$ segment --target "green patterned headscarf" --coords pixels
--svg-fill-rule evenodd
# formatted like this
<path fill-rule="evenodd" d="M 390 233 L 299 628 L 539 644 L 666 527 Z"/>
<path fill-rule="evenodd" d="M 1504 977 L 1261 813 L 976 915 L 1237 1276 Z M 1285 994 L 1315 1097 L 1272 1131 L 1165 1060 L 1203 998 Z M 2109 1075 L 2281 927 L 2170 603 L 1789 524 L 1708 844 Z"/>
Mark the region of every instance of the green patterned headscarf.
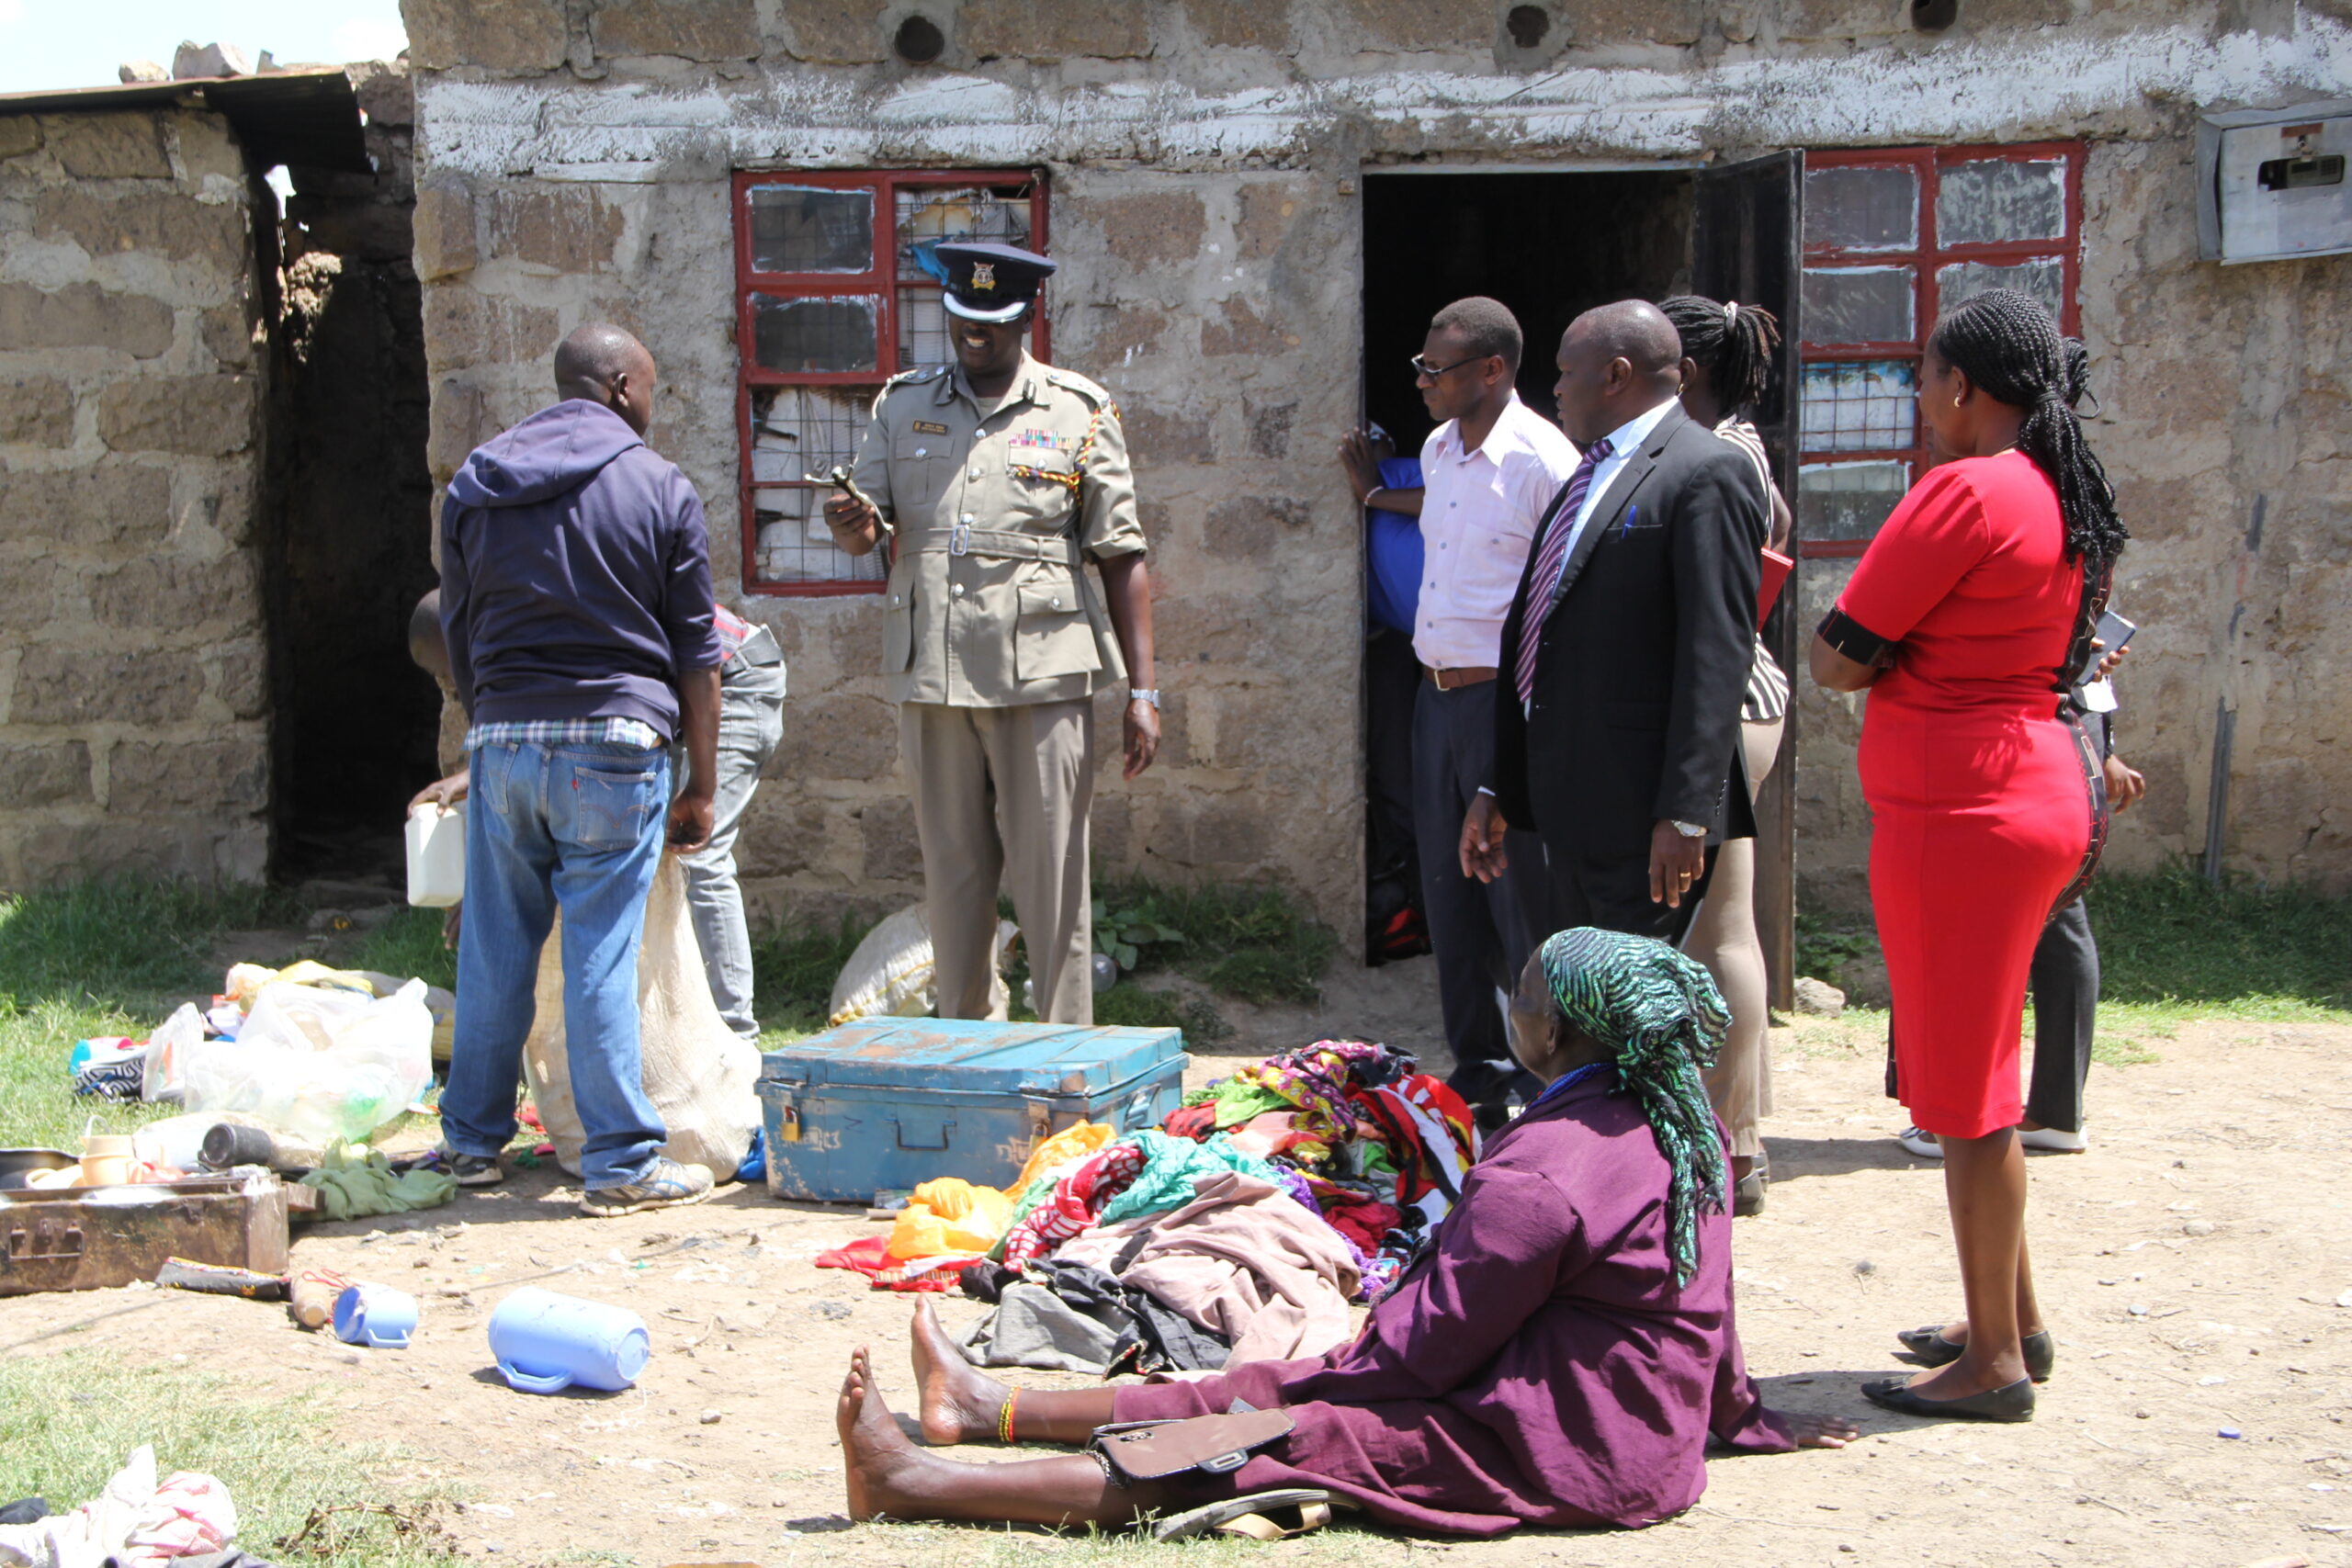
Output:
<path fill-rule="evenodd" d="M 1697 963 L 1657 940 L 1589 928 L 1574 928 L 1550 936 L 1539 951 L 1544 975 L 1566 1025 L 1611 1052 L 1621 1088 L 1637 1098 L 1672 1175 L 1668 1202 L 1669 1249 L 1679 1285 L 1687 1284 L 1697 1268 L 1697 1216 L 1724 1208 L 1727 1171 L 1713 1111 L 1699 1073 L 1713 1063 L 1730 1023 L 1728 1011 L 1709 973 Z"/>

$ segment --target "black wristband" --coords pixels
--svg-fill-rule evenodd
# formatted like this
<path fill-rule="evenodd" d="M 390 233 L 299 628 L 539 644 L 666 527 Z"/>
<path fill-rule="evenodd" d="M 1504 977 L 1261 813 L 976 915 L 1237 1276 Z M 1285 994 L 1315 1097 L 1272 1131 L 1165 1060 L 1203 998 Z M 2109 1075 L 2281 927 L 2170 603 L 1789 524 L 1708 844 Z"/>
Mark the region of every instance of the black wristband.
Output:
<path fill-rule="evenodd" d="M 1853 661 L 1873 668 L 1888 662 L 1895 643 L 1871 631 L 1849 615 L 1841 608 L 1832 607 L 1816 627 L 1816 636 L 1836 652 Z"/>

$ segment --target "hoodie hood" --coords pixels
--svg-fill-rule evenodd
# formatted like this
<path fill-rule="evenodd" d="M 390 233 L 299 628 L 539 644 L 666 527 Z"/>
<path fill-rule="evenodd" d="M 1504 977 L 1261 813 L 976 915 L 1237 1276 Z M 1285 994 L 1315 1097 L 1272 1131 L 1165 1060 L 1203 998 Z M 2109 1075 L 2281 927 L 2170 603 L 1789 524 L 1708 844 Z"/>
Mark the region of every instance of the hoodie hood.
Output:
<path fill-rule="evenodd" d="M 582 400 L 568 400 L 533 415 L 471 452 L 450 483 L 450 494 L 460 505 L 481 509 L 535 504 L 575 489 L 625 452 L 644 443 L 620 416 L 605 407 Z"/>

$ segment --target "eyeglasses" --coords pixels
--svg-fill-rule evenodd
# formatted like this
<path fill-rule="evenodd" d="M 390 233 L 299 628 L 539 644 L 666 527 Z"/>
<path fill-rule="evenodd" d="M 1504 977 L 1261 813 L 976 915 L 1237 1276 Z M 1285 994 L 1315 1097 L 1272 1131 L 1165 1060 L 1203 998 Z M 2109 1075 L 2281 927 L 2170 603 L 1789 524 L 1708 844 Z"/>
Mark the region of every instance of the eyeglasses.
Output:
<path fill-rule="evenodd" d="M 1409 363 L 1418 377 L 1434 381 L 1454 369 L 1480 362 L 1494 355 L 1473 355 L 1442 367 L 1430 365 L 1424 355 L 1415 355 Z"/>

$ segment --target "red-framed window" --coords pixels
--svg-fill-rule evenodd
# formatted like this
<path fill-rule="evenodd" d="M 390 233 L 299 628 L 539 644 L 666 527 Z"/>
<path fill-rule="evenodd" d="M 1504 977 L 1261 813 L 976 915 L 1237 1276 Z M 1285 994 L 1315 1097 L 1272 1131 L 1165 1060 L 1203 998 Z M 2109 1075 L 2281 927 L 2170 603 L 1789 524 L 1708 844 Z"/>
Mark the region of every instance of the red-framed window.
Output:
<path fill-rule="evenodd" d="M 1940 312 L 1989 288 L 2010 287 L 2042 299 L 2069 335 L 2077 334 L 2083 146 L 2080 142 L 1807 152 L 1804 190 L 1803 367 L 1798 497 L 1802 554 L 1810 557 L 1858 557 L 1900 498 L 1928 466 L 1916 400 L 1924 346 Z"/>
<path fill-rule="evenodd" d="M 731 195 L 737 258 L 741 525 L 745 591 L 767 595 L 880 592 L 888 569 L 882 551 L 854 559 L 833 545 L 820 513 L 829 487 L 808 479 L 854 462 L 876 389 L 892 375 L 951 359 L 935 245 L 949 239 L 989 240 L 1043 250 L 1047 240 L 1046 186 L 1039 171 L 778 171 L 737 172 Z M 1030 352 L 1048 357 L 1047 325 L 1042 307 L 1031 319 Z"/>

